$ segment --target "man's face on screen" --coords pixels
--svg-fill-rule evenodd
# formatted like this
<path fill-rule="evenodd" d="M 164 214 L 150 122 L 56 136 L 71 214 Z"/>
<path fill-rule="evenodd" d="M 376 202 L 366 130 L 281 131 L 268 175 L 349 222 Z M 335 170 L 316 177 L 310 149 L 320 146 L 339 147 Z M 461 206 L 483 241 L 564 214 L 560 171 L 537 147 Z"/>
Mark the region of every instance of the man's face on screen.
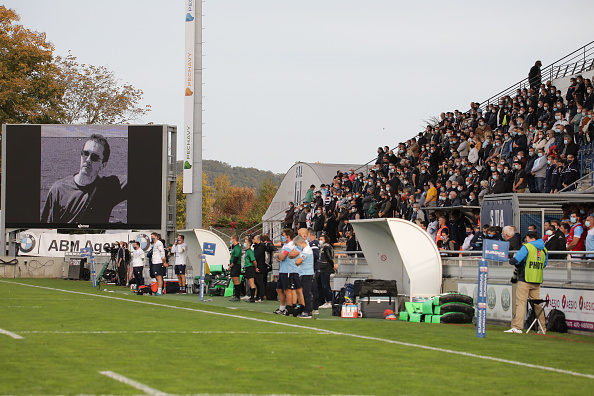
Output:
<path fill-rule="evenodd" d="M 103 153 L 104 149 L 102 145 L 94 141 L 87 141 L 85 144 L 81 153 L 80 174 L 90 178 L 95 178 L 99 173 L 106 165 L 103 161 Z"/>

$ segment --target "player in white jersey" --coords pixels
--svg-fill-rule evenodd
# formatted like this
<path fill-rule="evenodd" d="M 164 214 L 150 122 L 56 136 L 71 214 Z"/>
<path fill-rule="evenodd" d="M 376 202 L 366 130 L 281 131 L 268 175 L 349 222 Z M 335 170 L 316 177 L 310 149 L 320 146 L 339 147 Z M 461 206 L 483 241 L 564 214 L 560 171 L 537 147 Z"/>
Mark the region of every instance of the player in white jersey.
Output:
<path fill-rule="evenodd" d="M 186 282 L 186 278 L 185 276 L 186 272 L 187 258 L 187 244 L 185 243 L 185 239 L 183 235 L 178 235 L 174 244 L 171 249 L 171 253 L 175 254 L 175 274 L 177 275 L 179 283 L 180 293 L 185 293 Z"/>

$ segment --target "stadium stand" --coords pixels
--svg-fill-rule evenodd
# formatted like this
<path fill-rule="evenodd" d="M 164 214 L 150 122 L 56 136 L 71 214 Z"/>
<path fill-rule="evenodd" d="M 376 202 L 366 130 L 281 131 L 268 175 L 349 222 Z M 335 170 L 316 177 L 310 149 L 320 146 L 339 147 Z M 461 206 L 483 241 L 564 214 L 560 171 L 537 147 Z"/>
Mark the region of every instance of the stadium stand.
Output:
<path fill-rule="evenodd" d="M 593 74 L 594 49 L 593 42 L 537 72 L 531 68 L 531 76 L 483 102 L 471 102 L 468 111 L 444 111 L 434 124 L 392 149 L 387 146 L 378 148 L 375 163 L 367 175 L 352 168 L 336 175 L 330 184 L 322 185 L 312 198 L 295 206 L 294 229 L 306 221 L 308 227 L 322 228 L 334 242 L 352 232 L 351 219 L 395 217 L 410 220 L 422 226 L 431 234 L 439 234 L 435 228 L 446 224 L 449 231 L 448 246 L 462 247 L 469 233 L 479 233 L 478 208 L 485 195 L 508 193 L 559 193 L 575 191 L 584 175 L 590 175 L 590 187 L 594 164 L 594 89 L 591 79 L 583 76 Z M 559 82 L 577 70 L 570 78 L 565 91 L 558 90 L 551 80 L 541 83 L 541 76 L 548 76 Z M 594 208 L 584 206 L 572 208 L 585 218 Z M 475 208 L 472 216 L 461 216 L 455 208 Z M 493 229 L 486 232 L 501 235 L 501 230 Z"/>

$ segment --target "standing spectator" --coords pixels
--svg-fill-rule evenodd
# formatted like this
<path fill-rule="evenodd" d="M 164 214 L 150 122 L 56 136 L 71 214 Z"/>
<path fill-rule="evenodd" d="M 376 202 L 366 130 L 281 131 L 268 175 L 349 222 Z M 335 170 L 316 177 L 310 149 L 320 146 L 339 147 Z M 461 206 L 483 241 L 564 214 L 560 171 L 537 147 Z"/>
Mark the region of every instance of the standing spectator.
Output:
<path fill-rule="evenodd" d="M 567 164 L 564 168 L 560 176 L 562 186 L 565 190 L 563 191 L 572 191 L 576 189 L 576 185 L 574 183 L 578 180 L 580 176 L 580 172 L 576 161 L 573 154 L 569 154 L 567 157 Z"/>
<path fill-rule="evenodd" d="M 515 161 L 514 166 L 516 170 L 512 191 L 516 193 L 524 193 L 527 186 L 527 180 L 526 173 L 522 166 L 522 161 Z"/>
<path fill-rule="evenodd" d="M 285 211 L 284 226 L 284 228 L 289 228 L 289 229 L 293 228 L 293 225 L 295 213 L 295 207 L 293 202 L 289 202 L 289 209 Z"/>
<path fill-rule="evenodd" d="M 544 149 L 540 148 L 538 151 L 538 157 L 534 163 L 532 169 L 531 174 L 534 178 L 534 188 L 533 192 L 540 193 L 545 191 L 545 182 L 547 175 L 547 159 L 544 153 Z"/>
<path fill-rule="evenodd" d="M 262 237 L 256 235 L 253 240 L 253 244 L 252 247 L 256 263 L 255 270 L 255 274 L 256 296 L 254 300 L 256 302 L 263 302 L 265 295 L 265 282 L 267 273 L 266 258 L 266 252 L 267 248 L 266 244 L 262 243 Z"/>
<path fill-rule="evenodd" d="M 594 217 L 590 215 L 590 217 L 589 215 L 584 223 L 584 225 L 587 229 L 587 234 L 585 242 L 586 247 L 585 250 L 590 251 L 594 251 Z M 588 258 L 594 258 L 594 254 L 590 254 L 589 253 Z"/>
<path fill-rule="evenodd" d="M 306 192 L 304 203 L 305 202 L 309 204 L 314 200 L 314 195 L 315 185 L 311 185 L 309 189 Z"/>
<path fill-rule="evenodd" d="M 532 89 L 537 89 L 540 87 L 541 83 L 541 68 L 542 64 L 540 60 L 537 60 L 534 65 L 530 70 L 529 73 L 528 77 L 531 90 Z"/>
<path fill-rule="evenodd" d="M 333 249 L 328 240 L 327 236 L 323 234 L 320 239 L 320 258 L 319 256 L 320 263 L 320 279 L 325 303 L 318 308 L 332 308 L 332 290 L 330 284 L 330 276 L 337 268 L 337 264 L 334 263 L 334 254 Z"/>

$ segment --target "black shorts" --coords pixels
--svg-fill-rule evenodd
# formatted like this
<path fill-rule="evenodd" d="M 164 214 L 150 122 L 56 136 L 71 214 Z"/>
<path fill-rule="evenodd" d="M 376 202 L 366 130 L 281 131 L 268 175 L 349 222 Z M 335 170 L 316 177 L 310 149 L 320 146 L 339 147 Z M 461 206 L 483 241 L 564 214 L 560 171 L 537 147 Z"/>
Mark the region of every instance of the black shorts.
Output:
<path fill-rule="evenodd" d="M 234 264 L 231 269 L 230 272 L 230 276 L 233 277 L 240 277 L 241 271 L 241 266 L 238 264 Z"/>
<path fill-rule="evenodd" d="M 277 289 L 281 290 L 293 290 L 301 288 L 301 283 L 299 278 L 299 274 L 295 273 L 280 273 L 279 278 L 277 284 Z"/>
<path fill-rule="evenodd" d="M 181 275 L 186 273 L 186 265 L 175 265 L 175 266 L 174 270 L 176 275 Z"/>
<path fill-rule="evenodd" d="M 151 262 L 150 269 L 150 277 L 152 278 L 156 278 L 156 276 L 165 276 L 166 272 L 166 270 L 163 264 L 152 264 Z"/>
<path fill-rule="evenodd" d="M 254 265 L 249 267 L 244 267 L 244 274 L 247 279 L 251 279 L 255 278 L 256 272 Z"/>

